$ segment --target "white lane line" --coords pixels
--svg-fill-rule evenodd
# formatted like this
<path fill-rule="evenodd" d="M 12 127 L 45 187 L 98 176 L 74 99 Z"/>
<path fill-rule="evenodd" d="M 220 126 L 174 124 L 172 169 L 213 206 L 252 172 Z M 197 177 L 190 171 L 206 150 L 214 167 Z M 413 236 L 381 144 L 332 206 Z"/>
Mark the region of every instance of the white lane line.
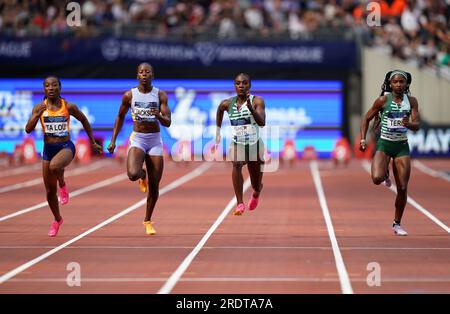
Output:
<path fill-rule="evenodd" d="M 442 228 L 448 233 L 450 233 L 450 228 L 441 221 L 430 212 L 414 200 L 412 197 L 408 196 L 407 198 L 407 202 L 413 206 L 422 213 L 435 223 Z M 365 159 L 362 163 L 363 168 L 370 174 L 371 172 L 371 168 L 370 163 L 366 160 Z M 397 194 L 396 187 L 397 186 L 393 183 L 391 187 L 389 189 L 396 194 Z"/>
<path fill-rule="evenodd" d="M 430 176 L 437 178 L 440 178 L 446 181 L 450 182 L 450 175 L 442 171 L 437 171 L 429 167 L 423 163 L 418 160 L 413 160 L 412 163 L 414 167 L 427 174 Z"/>
<path fill-rule="evenodd" d="M 128 178 L 126 174 L 120 174 L 115 176 L 93 184 L 79 189 L 72 192 L 70 192 L 70 198 L 72 198 L 88 192 L 116 183 L 124 180 Z M 45 201 L 40 203 L 15 212 L 5 216 L 0 217 L 0 222 L 7 220 L 26 213 L 39 209 L 48 205 L 47 201 Z"/>
<path fill-rule="evenodd" d="M 339 247 L 335 234 L 330 214 L 325 195 L 321 181 L 320 174 L 317 162 L 314 160 L 310 162 L 310 167 L 314 182 L 325 221 L 332 246 L 334 256 L 337 270 L 338 272 L 341 289 L 343 294 L 353 294 L 353 291 L 349 276 L 344 263 Z"/>
<path fill-rule="evenodd" d="M 181 278 L 179 282 L 339 282 L 339 278 L 296 277 L 194 277 L 190 278 Z M 84 283 L 92 282 L 103 283 L 153 282 L 163 282 L 167 280 L 167 278 L 161 277 L 128 277 L 106 278 L 86 278 L 82 277 L 80 281 Z M 450 282 L 450 277 L 409 277 L 387 278 L 383 277 L 382 281 L 383 283 L 406 282 L 414 283 L 415 282 L 445 283 Z M 9 282 L 25 283 L 46 282 L 57 282 L 67 282 L 67 278 L 12 278 Z M 352 281 L 357 282 L 367 282 L 367 278 L 352 278 Z"/>
<path fill-rule="evenodd" d="M 4 274 L 0 278 L 0 284 L 1 284 L 27 269 L 65 248 L 71 244 L 83 238 L 101 228 L 129 213 L 146 204 L 147 199 L 146 197 L 108 219 L 66 242 L 55 248 L 39 256 Z M 179 178 L 160 189 L 160 196 L 161 196 L 189 181 L 199 176 L 204 172 L 211 167 L 212 163 L 202 163 L 201 165 L 180 178 Z"/>
<path fill-rule="evenodd" d="M 218 227 L 236 204 L 237 202 L 234 196 L 225 207 L 222 212 L 213 224 L 202 238 L 195 247 L 172 274 L 165 283 L 156 294 L 169 294 L 180 279 L 191 263 L 213 233 Z M 243 192 L 245 192 L 251 185 L 249 176 L 244 183 Z"/>
<path fill-rule="evenodd" d="M 332 247 L 328 246 L 318 246 L 314 247 L 308 246 L 295 246 L 291 247 L 277 246 L 263 246 L 265 247 L 257 246 L 230 246 L 218 247 L 204 246 L 203 249 L 222 250 L 234 250 L 238 249 L 249 250 L 253 249 L 258 250 L 264 249 L 269 250 L 332 250 Z M 183 249 L 193 249 L 193 246 L 67 246 L 66 249 L 78 249 L 82 250 L 87 249 L 103 250 L 101 249 L 112 250 L 146 250 L 165 249 L 169 250 L 174 249 L 174 250 Z M 340 246 L 340 250 L 390 250 L 394 251 L 403 250 L 450 250 L 450 247 L 346 247 Z M 0 250 L 5 249 L 52 249 L 56 246 L 0 246 Z"/>
<path fill-rule="evenodd" d="M 95 170 L 104 166 L 111 162 L 105 162 L 104 160 L 100 160 L 93 163 L 89 165 L 80 167 L 73 170 L 69 170 L 65 176 L 66 178 L 69 177 L 78 175 L 87 172 Z M 43 184 L 43 179 L 44 178 L 40 177 L 38 178 L 23 182 L 2 187 L 0 189 L 0 193 L 3 193 L 20 189 L 41 184 Z"/>
<path fill-rule="evenodd" d="M 0 173 L 0 178 L 4 177 L 17 175 L 20 174 L 27 172 L 36 170 L 40 169 L 41 165 L 39 164 L 32 164 L 34 165 L 29 165 L 20 167 L 18 168 L 5 170 Z"/>

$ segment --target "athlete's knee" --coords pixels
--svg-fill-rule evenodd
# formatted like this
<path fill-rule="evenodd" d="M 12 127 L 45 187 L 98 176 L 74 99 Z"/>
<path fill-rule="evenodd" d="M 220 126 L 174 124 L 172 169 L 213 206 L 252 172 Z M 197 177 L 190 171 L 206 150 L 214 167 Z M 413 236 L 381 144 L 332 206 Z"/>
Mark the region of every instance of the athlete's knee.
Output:
<path fill-rule="evenodd" d="M 233 168 L 237 170 L 241 170 L 243 167 L 244 163 L 242 162 L 233 162 Z"/>
<path fill-rule="evenodd" d="M 131 181 L 135 181 L 139 179 L 141 179 L 141 172 L 136 170 L 128 170 L 127 173 L 128 176 Z"/>
<path fill-rule="evenodd" d="M 49 167 L 50 171 L 55 172 L 60 171 L 64 169 L 62 164 L 55 162 L 50 162 Z"/>
<path fill-rule="evenodd" d="M 384 176 L 378 175 L 372 175 L 372 180 L 374 184 L 379 185 L 383 182 L 384 182 L 385 178 Z"/>

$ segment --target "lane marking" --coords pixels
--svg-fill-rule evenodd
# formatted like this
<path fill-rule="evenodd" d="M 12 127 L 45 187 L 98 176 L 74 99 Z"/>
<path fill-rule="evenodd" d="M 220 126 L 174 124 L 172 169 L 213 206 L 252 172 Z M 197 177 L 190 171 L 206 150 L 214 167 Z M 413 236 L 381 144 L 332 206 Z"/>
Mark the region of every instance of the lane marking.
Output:
<path fill-rule="evenodd" d="M 212 234 L 218 227 L 236 204 L 237 202 L 234 196 L 232 198 L 222 211 L 222 212 L 213 224 L 194 248 L 176 269 L 156 294 L 169 294 L 185 272 L 201 249 L 203 248 L 205 244 Z M 250 177 L 244 182 L 243 193 L 251 186 Z"/>
<path fill-rule="evenodd" d="M 82 194 L 96 190 L 104 187 L 124 180 L 129 177 L 125 174 L 120 174 L 104 180 L 103 180 L 85 187 L 70 192 L 70 197 L 71 199 Z M 5 216 L 0 217 L 0 222 L 13 218 L 18 216 L 38 209 L 49 205 L 46 201 L 40 203 L 12 213 Z"/>
<path fill-rule="evenodd" d="M 218 247 L 204 246 L 203 249 L 220 250 L 231 250 L 240 249 L 247 250 L 251 249 L 257 250 L 261 249 L 262 250 L 332 250 L 332 247 L 328 246 L 294 246 L 290 247 L 282 246 L 266 246 L 262 247 L 248 246 L 230 246 Z M 97 250 L 101 249 L 122 250 L 120 249 L 129 250 L 143 250 L 166 249 L 168 250 L 173 249 L 193 249 L 193 246 L 67 246 L 66 249 L 78 249 L 82 250 L 87 249 L 93 249 Z M 340 250 L 394 250 L 392 251 L 401 250 L 450 250 L 450 247 L 346 247 L 340 246 Z M 52 249 L 56 246 L 0 246 L 0 249 Z"/>
<path fill-rule="evenodd" d="M 435 178 L 440 178 L 446 181 L 450 182 L 450 175 L 442 171 L 437 171 L 429 167 L 423 163 L 418 160 L 413 160 L 412 162 L 413 166 L 426 174 Z"/>
<path fill-rule="evenodd" d="M 295 277 L 194 277 L 190 278 L 181 278 L 179 282 L 339 282 L 339 278 Z M 101 278 L 103 277 L 95 278 L 91 277 L 85 278 L 82 277 L 80 281 L 83 283 L 93 282 L 100 283 L 148 282 L 163 282 L 168 279 L 164 277 L 133 277 Z M 382 283 L 391 283 L 408 282 L 413 283 L 418 282 L 429 283 L 445 283 L 450 282 L 450 277 L 389 277 L 391 278 L 382 277 Z M 12 278 L 9 282 L 25 283 L 46 282 L 67 282 L 67 278 L 32 278 L 28 279 L 24 278 Z M 357 282 L 367 282 L 367 278 L 352 278 L 352 281 Z"/>
<path fill-rule="evenodd" d="M 112 163 L 103 161 L 105 160 L 101 160 L 93 163 L 89 165 L 80 167 L 72 170 L 68 170 L 66 175 L 65 173 L 65 178 L 79 175 L 86 172 L 92 171 L 105 166 L 105 164 Z M 19 183 L 6 186 L 0 188 L 0 193 L 3 193 L 12 191 L 41 184 L 43 184 L 43 178 L 39 177 L 34 179 Z"/>
<path fill-rule="evenodd" d="M 320 204 L 327 228 L 332 247 L 339 278 L 341 289 L 343 294 L 353 294 L 353 291 L 349 276 L 344 263 L 339 247 L 335 234 L 330 214 L 320 176 L 320 172 L 318 166 L 317 161 L 314 160 L 310 162 L 310 167 Z"/>
<path fill-rule="evenodd" d="M 407 202 L 418 210 L 443 229 L 448 233 L 450 233 L 450 228 L 441 221 L 430 212 L 414 200 L 412 197 L 408 196 L 407 198 Z M 362 163 L 363 168 L 370 174 L 371 174 L 371 167 L 369 162 L 365 160 Z M 397 195 L 396 186 L 393 182 L 391 186 L 389 189 Z"/>
<path fill-rule="evenodd" d="M 20 174 L 31 171 L 37 170 L 42 166 L 39 164 L 32 164 L 34 165 L 29 165 L 23 166 L 18 168 L 5 170 L 0 173 L 0 178 L 9 176 L 13 176 L 19 174 Z"/>
<path fill-rule="evenodd" d="M 121 211 L 119 213 L 100 223 L 88 230 L 55 248 L 27 262 L 4 274 L 0 278 L 0 284 L 2 284 L 6 281 L 12 278 L 18 274 L 42 261 L 48 257 L 58 252 L 73 243 L 83 238 L 101 228 L 129 213 L 146 204 L 147 196 L 141 200 Z M 187 174 L 179 178 L 160 189 L 160 196 L 161 196 L 189 181 L 199 176 L 204 172 L 211 167 L 212 163 L 202 163 L 200 166 L 191 171 Z"/>

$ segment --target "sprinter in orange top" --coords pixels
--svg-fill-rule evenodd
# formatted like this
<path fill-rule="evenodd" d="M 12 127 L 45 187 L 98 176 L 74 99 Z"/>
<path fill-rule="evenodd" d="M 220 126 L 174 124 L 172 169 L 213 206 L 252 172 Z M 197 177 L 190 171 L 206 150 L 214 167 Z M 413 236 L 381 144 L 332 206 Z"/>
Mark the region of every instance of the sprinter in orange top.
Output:
<path fill-rule="evenodd" d="M 60 191 L 60 201 L 62 205 L 67 204 L 69 197 L 67 185 L 64 179 L 64 169 L 68 166 L 75 156 L 75 147 L 70 138 L 70 114 L 81 122 L 86 132 L 90 139 L 92 147 L 96 151 L 101 152 L 101 146 L 95 142 L 89 122 L 84 114 L 80 111 L 76 105 L 68 102 L 60 96 L 61 88 L 61 82 L 57 77 L 49 76 L 44 80 L 44 100 L 33 108 L 31 116 L 26 125 L 26 133 L 33 132 L 39 119 L 40 120 L 44 134 L 43 165 L 43 175 L 48 204 L 54 216 L 55 221 L 51 225 L 48 235 L 52 237 L 56 236 L 63 219 L 60 214 L 57 193 L 57 182 L 59 185 Z"/>

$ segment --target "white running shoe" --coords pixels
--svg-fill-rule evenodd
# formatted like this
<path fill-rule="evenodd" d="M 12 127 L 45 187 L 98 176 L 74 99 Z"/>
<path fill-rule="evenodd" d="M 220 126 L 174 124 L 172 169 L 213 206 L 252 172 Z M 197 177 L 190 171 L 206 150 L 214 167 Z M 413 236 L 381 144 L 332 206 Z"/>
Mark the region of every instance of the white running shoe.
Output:
<path fill-rule="evenodd" d="M 393 228 L 394 234 L 401 236 L 406 236 L 409 234 L 406 232 L 407 231 L 403 229 L 400 224 L 393 224 Z"/>

